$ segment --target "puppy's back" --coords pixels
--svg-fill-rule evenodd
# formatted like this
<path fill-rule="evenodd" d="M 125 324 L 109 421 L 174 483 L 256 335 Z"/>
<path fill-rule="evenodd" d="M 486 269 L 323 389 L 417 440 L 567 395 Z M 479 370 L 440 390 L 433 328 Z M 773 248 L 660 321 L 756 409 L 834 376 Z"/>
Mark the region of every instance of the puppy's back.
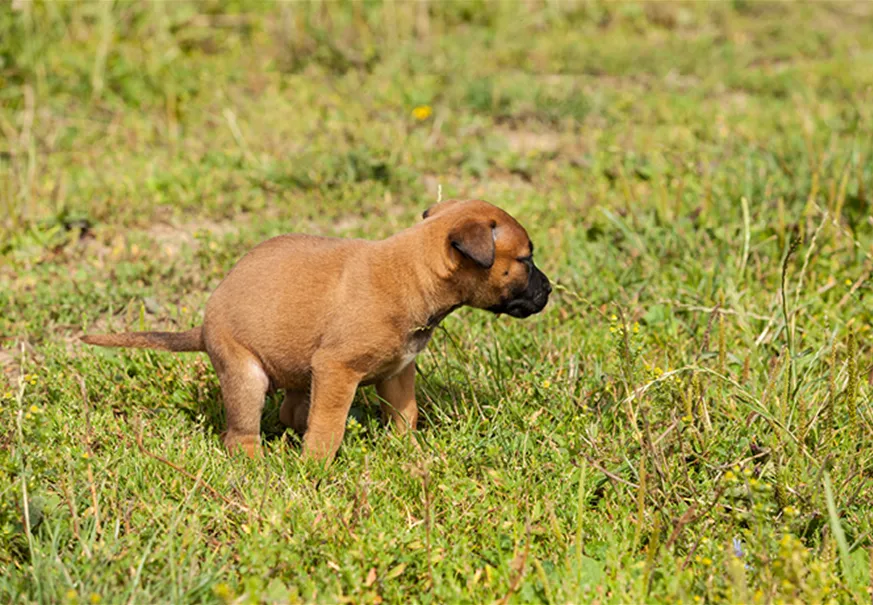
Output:
<path fill-rule="evenodd" d="M 307 372 L 309 362 L 335 305 L 334 297 L 344 269 L 349 267 L 349 260 L 361 246 L 369 245 L 366 241 L 292 234 L 275 237 L 260 244 L 248 252 L 234 267 L 216 289 L 207 303 L 204 325 L 205 340 L 230 338 L 250 351 L 257 351 L 265 368 L 273 380 L 281 384 L 293 382 L 295 374 Z"/>

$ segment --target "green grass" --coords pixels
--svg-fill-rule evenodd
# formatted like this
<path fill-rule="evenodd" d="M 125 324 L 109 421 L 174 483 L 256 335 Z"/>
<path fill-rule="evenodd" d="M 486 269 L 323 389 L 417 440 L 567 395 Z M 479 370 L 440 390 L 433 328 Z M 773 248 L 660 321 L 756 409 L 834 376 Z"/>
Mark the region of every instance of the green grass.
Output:
<path fill-rule="evenodd" d="M 0 11 L 0 591 L 3 602 L 689 602 L 867 602 L 873 543 L 870 280 L 873 269 L 873 16 L 869 5 L 844 3 L 356 2 L 322 4 L 231 2 L 2 3 Z M 199 322 L 207 295 L 243 252 L 265 238 L 288 230 L 379 239 L 414 222 L 442 187 L 442 196 L 482 197 L 507 209 L 529 228 L 540 265 L 558 286 L 546 312 L 523 322 L 467 309 L 450 316 L 419 361 L 420 450 L 381 427 L 372 391 L 362 390 L 340 455 L 326 473 L 300 462 L 298 442 L 280 431 L 277 396 L 269 400 L 263 423 L 267 457 L 256 462 L 226 456 L 218 438 L 224 422 L 217 382 L 205 356 L 87 349 L 77 341 L 84 329 L 183 329 Z"/>

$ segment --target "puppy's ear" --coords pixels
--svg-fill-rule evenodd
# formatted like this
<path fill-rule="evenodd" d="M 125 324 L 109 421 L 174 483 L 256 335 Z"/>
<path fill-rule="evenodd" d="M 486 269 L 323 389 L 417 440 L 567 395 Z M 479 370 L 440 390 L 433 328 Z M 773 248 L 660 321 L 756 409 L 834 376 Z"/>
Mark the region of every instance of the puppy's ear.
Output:
<path fill-rule="evenodd" d="M 451 246 L 483 268 L 490 269 L 495 261 L 495 234 L 494 229 L 496 225 L 495 221 L 469 219 L 460 223 L 449 232 L 449 239 Z"/>

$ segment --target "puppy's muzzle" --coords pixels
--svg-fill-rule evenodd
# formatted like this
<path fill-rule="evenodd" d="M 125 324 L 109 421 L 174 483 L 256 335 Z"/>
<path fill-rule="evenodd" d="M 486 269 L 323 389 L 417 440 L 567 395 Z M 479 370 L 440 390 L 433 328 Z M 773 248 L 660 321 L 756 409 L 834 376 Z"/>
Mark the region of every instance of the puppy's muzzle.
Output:
<path fill-rule="evenodd" d="M 498 314 L 503 313 L 518 318 L 526 318 L 543 310 L 547 303 L 552 289 L 549 281 L 544 273 L 534 266 L 530 275 L 526 288 L 512 298 L 487 309 Z"/>

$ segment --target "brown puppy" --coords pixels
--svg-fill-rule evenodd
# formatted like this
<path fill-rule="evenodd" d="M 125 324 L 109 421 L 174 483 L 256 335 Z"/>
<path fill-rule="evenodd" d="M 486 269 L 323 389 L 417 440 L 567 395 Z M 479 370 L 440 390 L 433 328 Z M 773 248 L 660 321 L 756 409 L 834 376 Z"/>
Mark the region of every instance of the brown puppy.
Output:
<path fill-rule="evenodd" d="M 543 310 L 551 290 L 547 277 L 532 263 L 533 246 L 524 228 L 506 212 L 486 202 L 448 200 L 425 211 L 423 221 L 383 241 L 366 241 L 295 235 L 277 236 L 255 247 L 239 261 L 207 301 L 204 325 L 182 333 L 150 332 L 83 336 L 84 342 L 95 345 L 207 352 L 220 380 L 228 426 L 222 440 L 230 451 L 240 448 L 252 457 L 259 452 L 261 415 L 266 394 L 272 387 L 286 390 L 279 419 L 304 437 L 304 455 L 330 462 L 340 445 L 355 390 L 360 385 L 375 384 L 384 414 L 400 433 L 416 427 L 418 412 L 414 393 L 415 357 L 425 347 L 438 323 L 454 310 L 465 305 L 522 318 Z"/>

